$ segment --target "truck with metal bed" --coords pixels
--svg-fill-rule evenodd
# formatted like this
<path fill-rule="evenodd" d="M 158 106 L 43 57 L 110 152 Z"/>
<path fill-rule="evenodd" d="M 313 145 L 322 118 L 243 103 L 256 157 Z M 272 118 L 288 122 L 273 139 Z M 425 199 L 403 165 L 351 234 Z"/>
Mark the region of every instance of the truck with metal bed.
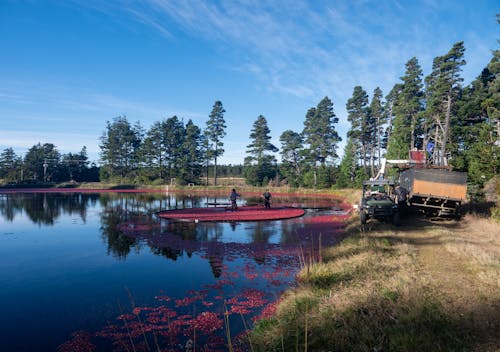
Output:
<path fill-rule="evenodd" d="M 460 216 L 460 208 L 462 203 L 466 200 L 467 186 L 467 174 L 464 172 L 457 172 L 442 168 L 419 168 L 413 167 L 399 173 L 399 184 L 408 191 L 408 205 L 422 211 L 431 216 Z"/>

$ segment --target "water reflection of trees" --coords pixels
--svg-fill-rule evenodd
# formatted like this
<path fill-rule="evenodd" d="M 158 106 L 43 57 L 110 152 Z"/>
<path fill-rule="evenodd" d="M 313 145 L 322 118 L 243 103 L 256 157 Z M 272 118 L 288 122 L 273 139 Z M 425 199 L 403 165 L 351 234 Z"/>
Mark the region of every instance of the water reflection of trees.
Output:
<path fill-rule="evenodd" d="M 224 231 L 228 226 L 215 222 L 200 223 L 176 221 L 160 221 L 148 214 L 152 214 L 158 210 L 197 207 L 208 202 L 224 202 L 225 198 L 209 197 L 199 197 L 183 194 L 178 194 L 160 197 L 149 194 L 142 194 L 129 198 L 125 196 L 107 195 L 101 200 L 103 207 L 102 232 L 108 246 L 108 252 L 120 258 L 126 257 L 134 246 L 138 248 L 142 245 L 147 245 L 153 254 L 160 255 L 171 260 L 175 260 L 185 255 L 191 257 L 194 252 L 207 259 L 215 277 L 220 277 L 225 256 L 234 257 L 234 253 L 243 254 L 257 263 L 262 264 L 268 260 L 266 250 L 272 247 L 302 247 L 306 248 L 319 245 L 318 235 L 307 231 L 311 224 L 304 224 L 300 218 L 292 221 L 270 222 L 239 223 L 235 222 L 228 224 L 232 231 L 237 231 L 239 226 L 245 226 L 244 231 L 249 243 L 222 243 Z M 297 205 L 318 209 L 328 206 L 333 206 L 335 201 L 320 199 L 309 200 L 305 197 L 276 197 L 276 201 L 282 204 Z M 273 236 L 279 237 L 279 243 L 270 243 Z"/>
<path fill-rule="evenodd" d="M 113 207 L 118 204 L 126 206 L 129 211 L 139 211 L 145 213 L 156 212 L 160 210 L 202 206 L 204 197 L 198 196 L 193 196 L 187 193 L 172 194 L 166 195 L 163 193 L 138 193 L 130 194 L 108 193 L 24 193 L 20 194 L 6 194 L 0 195 L 0 214 L 6 221 L 13 222 L 17 216 L 21 216 L 24 212 L 30 220 L 35 224 L 44 225 L 53 225 L 62 215 L 77 216 L 85 223 L 87 216 L 87 208 L 92 207 L 99 201 L 103 209 Z"/>
<path fill-rule="evenodd" d="M 97 202 L 99 195 L 95 194 L 81 194 L 77 193 L 65 194 L 34 193 L 32 194 L 25 194 L 3 195 L 0 199 L 0 213 L 6 221 L 14 222 L 16 216 L 20 216 L 24 213 L 33 223 L 40 225 L 53 225 L 62 215 L 75 216 L 79 217 L 84 222 L 86 222 L 87 214 L 87 208 Z"/>
<path fill-rule="evenodd" d="M 87 220 L 87 208 L 100 206 L 100 226 L 101 236 L 108 254 L 123 260 L 134 250 L 138 252 L 143 248 L 148 248 L 153 254 L 162 256 L 170 260 L 175 260 L 184 255 L 191 257 L 195 252 L 208 261 L 216 278 L 221 276 L 224 261 L 238 257 L 252 258 L 257 264 L 263 264 L 269 259 L 268 250 L 274 250 L 279 247 L 308 247 L 319 244 L 317 234 L 324 230 L 324 224 L 306 224 L 300 219 L 278 222 L 230 223 L 229 225 L 215 222 L 204 223 L 160 221 L 155 214 L 161 210 L 196 207 L 201 207 L 210 202 L 226 202 L 225 196 L 200 196 L 187 193 L 136 193 L 132 194 L 108 193 L 95 194 L 77 193 L 37 193 L 32 194 L 0 195 L 0 215 L 9 221 L 15 221 L 16 216 L 24 215 L 34 223 L 41 225 L 53 225 L 62 215 L 77 216 L 84 222 Z M 317 199 L 312 200 L 305 197 L 274 197 L 275 204 L 281 204 L 319 208 L 329 203 L 334 204 L 331 200 Z M 248 243 L 223 243 L 224 230 L 236 232 L 242 230 Z M 324 235 L 323 242 L 327 239 Z"/>
<path fill-rule="evenodd" d="M 166 196 L 163 194 L 145 193 L 130 195 L 103 194 L 100 199 L 102 208 L 101 217 L 101 227 L 102 237 L 107 246 L 108 253 L 122 259 L 126 258 L 133 247 L 139 250 L 142 242 L 135 237 L 137 227 L 140 227 L 140 238 L 159 236 L 163 233 L 175 234 L 180 241 L 217 241 L 222 235 L 222 226 L 215 223 L 200 227 L 191 222 L 161 222 L 153 215 L 160 210 L 195 207 L 199 207 L 203 202 L 203 198 L 189 194 L 171 194 Z M 186 253 L 190 257 L 193 253 L 188 249 L 177 249 L 169 247 L 156 247 L 150 245 L 151 253 L 160 255 L 171 260 L 175 260 Z"/>
<path fill-rule="evenodd" d="M 121 226 L 132 213 L 125 209 L 119 206 L 108 206 L 101 212 L 101 231 L 103 240 L 107 245 L 107 253 L 124 260 L 130 252 L 131 248 L 137 244 L 137 240 L 135 238 L 125 235 Z"/>

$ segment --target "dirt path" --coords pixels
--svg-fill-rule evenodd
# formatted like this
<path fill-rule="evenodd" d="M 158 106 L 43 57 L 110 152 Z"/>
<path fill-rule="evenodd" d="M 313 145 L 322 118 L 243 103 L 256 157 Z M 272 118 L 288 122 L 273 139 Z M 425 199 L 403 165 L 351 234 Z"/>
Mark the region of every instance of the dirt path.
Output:
<path fill-rule="evenodd" d="M 479 219 L 467 219 L 462 222 L 450 221 L 435 223 L 427 222 L 424 229 L 400 230 L 398 235 L 407 240 L 417 251 L 416 259 L 422 276 L 437 292 L 444 309 L 468 326 L 467 330 L 474 332 L 470 338 L 476 341 L 483 341 L 473 350 L 482 351 L 500 351 L 500 288 L 498 284 L 499 268 L 498 249 L 499 251 L 500 224 L 490 224 L 486 225 Z"/>

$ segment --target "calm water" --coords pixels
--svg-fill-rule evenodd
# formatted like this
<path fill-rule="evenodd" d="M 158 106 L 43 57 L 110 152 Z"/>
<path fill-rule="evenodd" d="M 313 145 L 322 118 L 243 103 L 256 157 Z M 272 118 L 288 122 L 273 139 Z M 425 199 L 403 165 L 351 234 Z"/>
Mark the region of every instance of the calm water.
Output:
<path fill-rule="evenodd" d="M 205 223 L 171 222 L 157 218 L 155 213 L 160 210 L 188 207 L 204 207 L 206 202 L 227 202 L 227 197 L 150 193 L 124 194 L 35 193 L 0 195 L 0 347 L 0 351 L 21 351 L 124 350 L 153 350 L 156 344 L 176 350 L 184 350 L 190 339 L 200 348 L 216 350 L 225 344 L 224 315 L 226 311 L 232 337 L 242 332 L 245 325 L 251 326 L 253 318 L 270 311 L 279 294 L 294 283 L 301 256 L 316 255 L 318 244 L 336 243 L 339 222 L 332 222 L 339 206 L 334 200 L 297 198 L 274 198 L 273 202 L 306 207 L 306 215 L 302 218 L 278 221 L 229 223 Z M 241 203 L 255 203 L 258 199 L 246 198 Z"/>

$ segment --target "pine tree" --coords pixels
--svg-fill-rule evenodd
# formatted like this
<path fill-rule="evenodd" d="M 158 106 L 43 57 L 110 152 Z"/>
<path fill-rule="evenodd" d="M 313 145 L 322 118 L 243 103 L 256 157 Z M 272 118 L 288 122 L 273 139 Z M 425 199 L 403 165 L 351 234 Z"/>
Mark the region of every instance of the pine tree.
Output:
<path fill-rule="evenodd" d="M 418 147 L 422 147 L 422 143 L 419 138 L 422 133 L 420 117 L 423 109 L 423 94 L 422 71 L 417 59 L 413 56 L 406 64 L 405 76 L 401 77 L 402 82 L 398 87 L 397 96 L 392 110 L 394 117 L 391 138 L 389 142 L 388 157 L 396 159 L 404 159 L 408 157 L 409 151 Z"/>
<path fill-rule="evenodd" d="M 13 148 L 5 148 L 0 155 L 0 179 L 4 179 L 4 181 L 11 182 L 17 181 L 21 179 L 21 171 L 22 161 L 20 157 L 16 155 Z"/>
<path fill-rule="evenodd" d="M 377 86 L 374 91 L 372 100 L 370 105 L 370 109 L 371 119 L 373 122 L 374 126 L 373 130 L 374 134 L 373 139 L 374 143 L 373 144 L 375 150 L 371 153 L 372 155 L 371 164 L 372 170 L 372 174 L 374 173 L 373 169 L 375 156 L 376 156 L 378 166 L 380 167 L 381 154 L 382 146 L 382 141 L 384 133 L 384 126 L 386 123 L 387 118 L 384 112 L 382 101 L 383 94 L 381 89 Z"/>
<path fill-rule="evenodd" d="M 223 155 L 224 152 L 222 139 L 226 134 L 225 130 L 226 126 L 224 116 L 225 111 L 223 107 L 222 102 L 216 101 L 210 114 L 207 123 L 205 134 L 209 143 L 209 156 L 214 159 L 214 185 L 217 185 L 217 161 L 218 157 Z"/>
<path fill-rule="evenodd" d="M 249 160 L 253 161 L 260 162 L 264 156 L 264 152 L 276 152 L 279 150 L 271 142 L 270 129 L 268 128 L 267 121 L 264 116 L 260 115 L 254 123 L 251 131 L 250 138 L 253 141 L 247 147 L 247 154 L 250 154 Z"/>
<path fill-rule="evenodd" d="M 483 107 L 486 107 L 490 123 L 493 127 L 496 138 L 497 143 L 500 144 L 500 50 L 494 50 L 492 59 L 488 65 L 488 69 L 491 74 L 494 75 L 494 79 L 488 84 L 488 88 L 489 98 L 483 103 Z M 500 15 L 497 14 L 497 21 L 500 25 Z"/>
<path fill-rule="evenodd" d="M 356 187 L 356 175 L 358 170 L 357 153 L 359 148 L 356 145 L 355 140 L 351 137 L 347 138 L 347 143 L 344 150 L 344 154 L 339 167 L 339 172 L 336 186 L 339 188 L 352 188 Z"/>
<path fill-rule="evenodd" d="M 142 165 L 148 170 L 147 175 L 152 178 L 158 178 L 163 181 L 164 176 L 165 150 L 162 122 L 156 121 L 147 132 L 141 147 L 141 155 Z"/>
<path fill-rule="evenodd" d="M 412 150 L 416 148 L 418 144 L 417 139 L 420 131 L 419 130 L 420 124 L 419 119 L 421 112 L 423 109 L 423 94 L 422 70 L 417 59 L 414 57 L 407 62 L 405 75 L 401 79 L 403 82 L 401 94 L 399 96 L 400 100 L 398 106 L 401 113 L 407 121 L 409 121 L 410 128 L 409 132 L 410 142 L 409 149 Z"/>
<path fill-rule="evenodd" d="M 466 63 L 463 58 L 465 49 L 462 41 L 458 42 L 452 47 L 448 53 L 443 56 L 436 57 L 433 62 L 432 72 L 426 79 L 427 106 L 426 113 L 426 124 L 427 130 L 423 140 L 426 147 L 428 141 L 434 142 L 434 147 L 431 158 L 434 163 L 440 165 L 447 165 L 451 121 L 456 110 L 456 103 L 461 92 L 461 87 L 460 83 L 464 80 L 460 77 L 461 67 Z"/>
<path fill-rule="evenodd" d="M 125 177 L 138 165 L 138 153 L 140 145 L 142 141 L 142 130 L 138 122 L 133 126 L 130 124 L 125 116 L 119 116 L 114 119 L 112 123 L 108 121 L 107 123 L 106 130 L 101 137 L 101 142 L 100 146 L 101 152 L 101 162 L 108 177 L 118 176 Z"/>
<path fill-rule="evenodd" d="M 184 142 L 182 146 L 183 153 L 181 166 L 182 174 L 182 181 L 185 183 L 196 183 L 201 175 L 202 167 L 202 151 L 200 146 L 202 141 L 201 138 L 201 129 L 192 122 L 190 119 L 185 126 L 185 135 Z"/>
<path fill-rule="evenodd" d="M 277 152 L 278 148 L 274 146 L 271 142 L 270 130 L 267 124 L 267 121 L 264 116 L 260 115 L 254 123 L 251 131 L 250 138 L 252 142 L 248 145 L 246 153 L 250 155 L 245 158 L 245 165 L 247 169 L 247 180 L 251 183 L 261 185 L 276 177 L 277 170 L 276 159 L 271 153 Z"/>
<path fill-rule="evenodd" d="M 370 160 L 372 147 L 374 143 L 373 138 L 375 126 L 369 112 L 368 103 L 368 96 L 361 86 L 356 86 L 354 88 L 352 97 L 347 101 L 346 108 L 348 115 L 348 120 L 351 124 L 351 128 L 348 133 L 348 138 L 352 138 L 354 143 L 359 149 L 356 154 L 361 158 L 361 162 L 366 173 L 367 171 L 367 162 Z"/>
<path fill-rule="evenodd" d="M 183 122 L 175 115 L 162 122 L 162 142 L 165 153 L 165 163 L 167 170 L 167 176 L 173 179 L 181 176 L 181 168 L 182 158 L 184 153 L 183 146 L 186 134 Z"/>
<path fill-rule="evenodd" d="M 335 128 L 335 124 L 339 122 L 333 110 L 333 104 L 329 98 L 325 96 L 318 104 L 316 108 L 311 108 L 307 113 L 302 134 L 304 141 L 308 146 L 307 151 L 307 158 L 313 168 L 314 179 L 313 183 L 315 188 L 318 184 L 317 175 L 318 162 L 324 168 L 329 162 L 333 162 L 338 158 L 337 151 L 338 144 L 341 140 Z"/>
<path fill-rule="evenodd" d="M 59 164 L 60 158 L 60 154 L 54 144 L 50 143 L 43 143 L 45 144 L 38 143 L 29 149 L 24 159 L 25 179 L 31 179 L 35 181 L 49 182 L 53 180 Z"/>
<path fill-rule="evenodd" d="M 494 50 L 492 59 L 477 78 L 467 87 L 463 91 L 458 111 L 458 119 L 459 125 L 456 129 L 454 142 L 457 146 L 456 156 L 453 160 L 453 166 L 467 170 L 469 175 L 469 181 L 482 187 L 485 182 L 498 175 L 500 168 L 500 50 Z M 500 15 L 497 15 L 497 20 L 500 24 Z"/>
<path fill-rule="evenodd" d="M 291 130 L 286 130 L 280 135 L 281 149 L 281 157 L 282 161 L 280 169 L 282 174 L 286 177 L 289 183 L 295 186 L 298 186 L 302 184 L 302 165 L 304 156 L 303 155 L 303 139 L 300 134 Z"/>
<path fill-rule="evenodd" d="M 477 142 L 473 144 L 468 154 L 468 164 L 469 180 L 478 185 L 482 186 L 485 182 L 498 175 L 500 168 L 500 148 L 498 144 L 498 138 L 493 131 L 493 126 L 487 123 L 482 123 L 478 125 L 479 133 Z"/>
<path fill-rule="evenodd" d="M 489 95 L 488 89 L 491 82 L 495 79 L 495 75 L 492 74 L 486 66 L 478 77 L 468 86 L 464 88 L 460 99 L 457 103 L 457 118 L 452 125 L 452 134 L 453 140 L 451 152 L 453 155 L 451 162 L 454 168 L 460 171 L 465 171 L 469 170 L 469 166 L 470 152 L 474 144 L 478 142 L 479 136 L 482 129 L 482 124 L 488 121 L 488 115 L 487 110 Z"/>
<path fill-rule="evenodd" d="M 387 122 L 387 126 L 384 132 L 384 136 L 382 140 L 382 148 L 387 151 L 388 158 L 390 154 L 390 143 L 392 135 L 394 128 L 395 111 L 397 108 L 399 94 L 401 93 L 402 87 L 401 83 L 396 83 L 389 93 L 385 98 L 386 101 L 384 107 L 384 115 Z"/>

